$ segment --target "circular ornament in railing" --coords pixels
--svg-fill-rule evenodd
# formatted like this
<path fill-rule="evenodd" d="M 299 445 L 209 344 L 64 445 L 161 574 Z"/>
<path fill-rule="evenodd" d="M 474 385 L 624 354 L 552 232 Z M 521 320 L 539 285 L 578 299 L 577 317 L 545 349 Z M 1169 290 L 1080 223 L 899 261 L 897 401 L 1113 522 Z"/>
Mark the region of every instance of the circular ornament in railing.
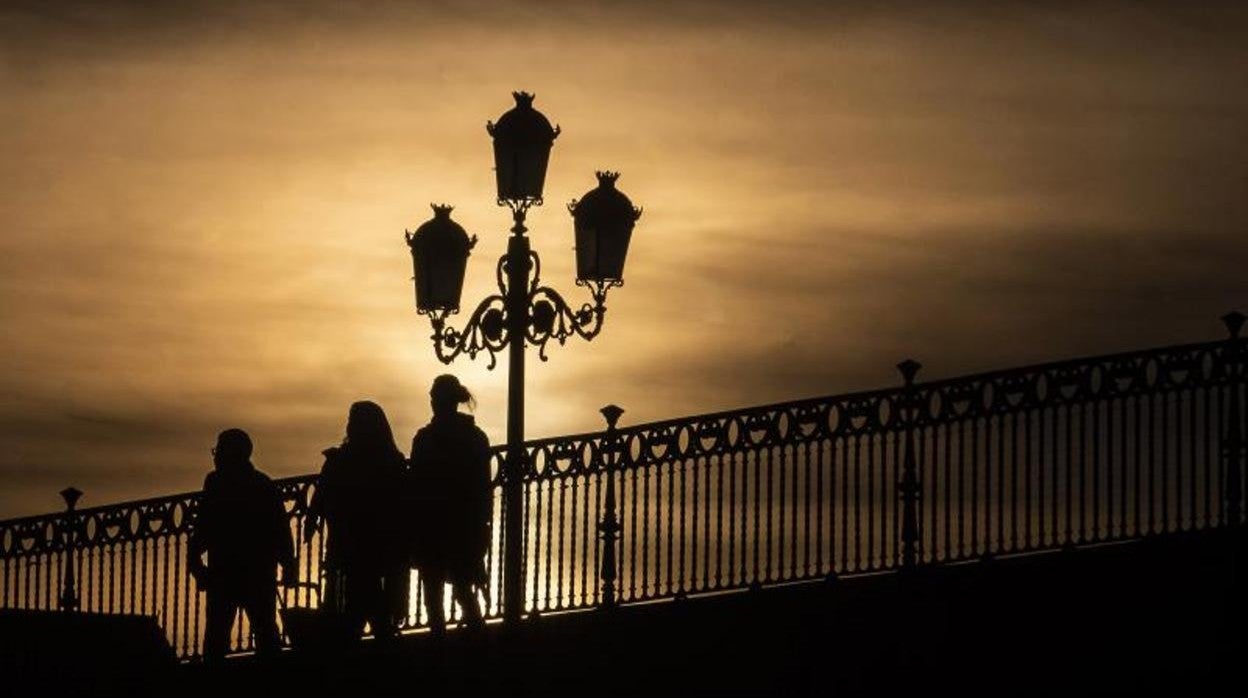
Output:
<path fill-rule="evenodd" d="M 1122 359 L 1112 363 L 1109 371 L 1115 393 L 1121 395 L 1128 394 L 1137 387 L 1140 376 L 1140 366 L 1138 362 L 1132 359 Z"/>
<path fill-rule="evenodd" d="M 622 460 L 628 465 L 640 464 L 642 461 L 644 439 L 641 432 L 631 432 L 626 435 L 622 453 Z"/>
<path fill-rule="evenodd" d="M 127 521 L 118 514 L 108 515 L 102 518 L 103 530 L 103 536 L 105 541 L 117 541 Z"/>
<path fill-rule="evenodd" d="M 1156 387 L 1160 381 L 1163 368 L 1158 358 L 1154 356 L 1146 359 L 1143 366 L 1142 375 L 1144 387 L 1151 389 Z"/>
<path fill-rule="evenodd" d="M 757 413 L 752 413 L 745 416 L 745 441 L 748 446 L 761 446 L 766 442 L 773 427 L 772 421 L 768 415 Z"/>
<path fill-rule="evenodd" d="M 996 400 L 996 387 L 992 380 L 985 380 L 977 384 L 978 390 L 978 394 L 976 402 L 977 413 L 982 414 L 990 413 Z"/>
<path fill-rule="evenodd" d="M 1199 373 L 1201 382 L 1206 382 L 1212 380 L 1216 373 L 1217 359 L 1213 351 L 1206 349 L 1200 351 L 1197 359 L 1196 366 Z"/>
<path fill-rule="evenodd" d="M 925 416 L 928 421 L 939 421 L 945 414 L 945 398 L 941 391 L 932 389 L 928 389 L 925 396 L 922 400 Z"/>
<path fill-rule="evenodd" d="M 1086 383 L 1086 391 L 1089 398 L 1098 398 L 1103 396 L 1107 391 L 1107 379 L 1105 366 L 1100 365 L 1090 366 L 1087 372 Z"/>
<path fill-rule="evenodd" d="M 657 460 L 663 459 L 668 453 L 670 445 L 672 441 L 672 434 L 669 427 L 661 427 L 653 429 L 647 436 L 646 441 L 647 450 L 650 458 Z"/>
<path fill-rule="evenodd" d="M 1161 362 L 1164 368 L 1163 381 L 1165 386 L 1175 388 L 1184 387 L 1188 384 L 1194 382 L 1196 375 L 1196 355 L 1194 351 L 1174 350 L 1173 352 L 1163 356 Z"/>
<path fill-rule="evenodd" d="M 535 477 L 551 476 L 557 473 L 557 468 L 546 447 L 542 446 L 538 446 L 534 448 L 533 453 L 530 459 L 531 471 Z"/>
<path fill-rule="evenodd" d="M 873 422 L 867 426 L 882 429 L 888 429 L 896 426 L 895 421 L 898 412 L 894 394 L 877 397 L 874 401 L 873 408 L 870 413 Z"/>
<path fill-rule="evenodd" d="M 818 405 L 800 405 L 792 408 L 791 413 L 794 425 L 794 437 L 798 442 L 818 438 L 823 420 L 823 408 Z"/>
<path fill-rule="evenodd" d="M 773 436 L 775 441 L 779 443 L 783 443 L 789 439 L 793 424 L 791 416 L 788 410 L 780 410 L 775 413 L 773 418 L 774 424 Z"/>
<path fill-rule="evenodd" d="M 742 422 L 738 417 L 734 416 L 725 419 L 723 423 L 723 440 L 722 444 L 724 448 L 730 450 L 738 448 L 741 444 L 742 436 L 744 429 Z"/>
<path fill-rule="evenodd" d="M 699 451 L 703 453 L 712 453 L 720 446 L 723 433 L 723 427 L 722 422 L 715 420 L 701 420 L 696 423 L 695 430 L 697 437 L 696 443 Z"/>
<path fill-rule="evenodd" d="M 696 439 L 689 424 L 684 424 L 677 428 L 674 441 L 675 451 L 672 455 L 673 458 L 683 458 L 690 455 L 691 446 Z"/>
<path fill-rule="evenodd" d="M 823 416 L 823 424 L 825 428 L 825 434 L 829 437 L 833 437 L 839 435 L 844 423 L 842 416 L 842 409 L 840 403 L 834 402 L 826 407 Z"/>
<path fill-rule="evenodd" d="M 166 520 L 165 512 L 159 509 L 154 508 L 147 513 L 146 518 L 147 526 L 149 534 L 155 535 L 161 533 L 165 530 L 167 521 Z"/>

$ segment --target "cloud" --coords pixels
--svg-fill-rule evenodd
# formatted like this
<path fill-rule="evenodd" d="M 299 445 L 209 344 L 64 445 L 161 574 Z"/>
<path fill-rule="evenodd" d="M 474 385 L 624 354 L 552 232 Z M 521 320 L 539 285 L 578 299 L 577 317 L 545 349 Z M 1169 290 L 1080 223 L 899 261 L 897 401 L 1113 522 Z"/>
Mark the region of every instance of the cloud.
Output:
<path fill-rule="evenodd" d="M 195 488 L 207 467 L 206 445 L 226 425 L 252 430 L 261 465 L 276 475 L 313 471 L 322 448 L 339 440 L 348 404 L 371 397 L 387 407 L 401 443 L 428 417 L 427 385 L 441 371 L 458 372 L 480 397 L 479 421 L 496 442 L 505 434 L 506 372 L 462 361 L 448 368 L 432 358 L 427 321 L 412 310 L 410 263 L 400 235 L 428 217 L 428 201 L 451 201 L 457 219 L 482 239 L 470 260 L 465 302 L 488 293 L 509 221 L 494 204 L 485 120 L 498 117 L 516 86 L 537 91 L 540 107 L 565 128 L 552 157 L 547 206 L 529 214 L 545 280 L 573 297 L 570 219 L 558 203 L 585 193 L 595 168 L 621 169 L 621 187 L 646 210 L 633 242 L 625 287 L 611 293 L 606 331 L 592 344 L 552 348 L 549 363 L 529 359 L 527 428 L 535 437 L 595 429 L 604 403 L 623 404 L 627 423 L 890 384 L 899 359 L 916 356 L 929 377 L 1216 336 L 1216 316 L 1243 300 L 1248 144 L 1242 137 L 1248 64 L 1242 5 L 1105 3 L 1062 9 L 1028 3 L 956 4 L 567 3 L 508 6 L 469 2 L 414 7 L 409 3 L 121 3 L 10 3 L 0 16 L 0 114 L 0 221 L 1 389 L 0 434 L 10 446 L 0 460 L 0 516 L 39 511 L 60 486 L 84 482 L 93 502 Z"/>

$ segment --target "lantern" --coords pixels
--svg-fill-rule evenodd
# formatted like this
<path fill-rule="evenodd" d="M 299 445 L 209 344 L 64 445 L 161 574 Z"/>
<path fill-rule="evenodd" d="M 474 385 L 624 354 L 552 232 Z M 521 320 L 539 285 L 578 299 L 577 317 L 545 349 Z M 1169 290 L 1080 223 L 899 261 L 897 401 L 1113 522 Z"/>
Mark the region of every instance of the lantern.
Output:
<path fill-rule="evenodd" d="M 471 248 L 476 244 L 476 237 L 469 238 L 464 229 L 449 218 L 453 207 L 445 205 L 432 205 L 434 217 L 420 226 L 415 232 L 405 234 L 413 259 L 416 304 L 419 313 L 442 312 L 449 315 L 458 311 L 467 261 Z"/>
<path fill-rule="evenodd" d="M 498 201 L 534 201 L 542 199 L 544 182 L 551 148 L 560 131 L 558 127 L 552 127 L 548 119 L 531 106 L 535 95 L 525 92 L 512 92 L 517 105 L 500 117 L 497 123 L 487 122 L 487 131 L 493 138 L 494 155 L 498 196 Z"/>
<path fill-rule="evenodd" d="M 622 272 L 633 228 L 642 211 L 634 207 L 628 197 L 616 188 L 617 172 L 596 172 L 599 186 L 586 194 L 579 200 L 568 205 L 574 219 L 577 273 L 577 279 L 582 281 L 611 282 L 622 281 Z"/>

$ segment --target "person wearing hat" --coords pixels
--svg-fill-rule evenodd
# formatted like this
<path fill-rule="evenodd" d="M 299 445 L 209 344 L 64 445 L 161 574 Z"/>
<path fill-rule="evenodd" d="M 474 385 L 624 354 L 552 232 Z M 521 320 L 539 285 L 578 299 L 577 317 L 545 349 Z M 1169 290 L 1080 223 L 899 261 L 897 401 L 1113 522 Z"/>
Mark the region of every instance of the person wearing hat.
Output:
<path fill-rule="evenodd" d="M 296 571 L 289 522 L 276 485 L 251 463 L 252 440 L 242 429 L 227 429 L 219 434 L 213 453 L 215 469 L 206 476 L 188 548 L 188 569 L 206 596 L 204 647 L 203 654 L 207 661 L 222 659 L 228 650 L 231 626 L 240 607 L 247 613 L 258 654 L 268 655 L 281 649 L 276 623 L 276 568 L 281 565 L 284 581 L 293 581 Z"/>
<path fill-rule="evenodd" d="M 433 415 L 429 424 L 418 431 L 413 440 L 409 467 L 414 498 L 415 521 L 411 549 L 412 565 L 419 569 L 430 630 L 437 636 L 445 633 L 444 585 L 450 582 L 454 601 L 459 604 L 469 629 L 479 629 L 484 623 L 476 592 L 477 588 L 486 589 L 488 581 L 484 560 L 491 541 L 492 493 L 490 470 L 491 453 L 488 437 L 475 424 L 473 416 L 458 411 L 460 405 L 475 406 L 475 399 L 455 376 L 447 374 L 435 378 L 430 394 Z"/>

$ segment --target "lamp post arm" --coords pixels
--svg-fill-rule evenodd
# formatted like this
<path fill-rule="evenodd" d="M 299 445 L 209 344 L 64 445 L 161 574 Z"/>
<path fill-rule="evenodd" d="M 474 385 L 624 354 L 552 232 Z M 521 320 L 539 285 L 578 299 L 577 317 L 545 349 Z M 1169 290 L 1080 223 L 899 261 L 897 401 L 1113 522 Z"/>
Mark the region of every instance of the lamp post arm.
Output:
<path fill-rule="evenodd" d="M 489 358 L 488 368 L 492 370 L 496 364 L 496 355 L 506 347 L 510 337 L 504 321 L 505 301 L 503 295 L 493 294 L 484 299 L 471 314 L 461 330 L 447 324 L 445 313 L 430 313 L 430 319 L 433 330 L 432 338 L 436 356 L 441 362 L 448 364 L 461 354 L 466 352 L 471 359 L 483 351 L 487 353 Z"/>
<path fill-rule="evenodd" d="M 548 342 L 553 339 L 563 346 L 571 336 L 579 336 L 587 341 L 594 339 L 602 330 L 606 309 L 605 303 L 607 292 L 611 287 L 621 285 L 621 281 L 601 282 L 587 282 L 578 280 L 577 285 L 589 286 L 592 303 L 585 303 L 575 310 L 558 291 L 548 286 L 537 285 L 536 276 L 529 294 L 530 323 L 527 328 L 527 340 L 539 348 L 539 359 L 547 361 L 546 349 Z"/>

